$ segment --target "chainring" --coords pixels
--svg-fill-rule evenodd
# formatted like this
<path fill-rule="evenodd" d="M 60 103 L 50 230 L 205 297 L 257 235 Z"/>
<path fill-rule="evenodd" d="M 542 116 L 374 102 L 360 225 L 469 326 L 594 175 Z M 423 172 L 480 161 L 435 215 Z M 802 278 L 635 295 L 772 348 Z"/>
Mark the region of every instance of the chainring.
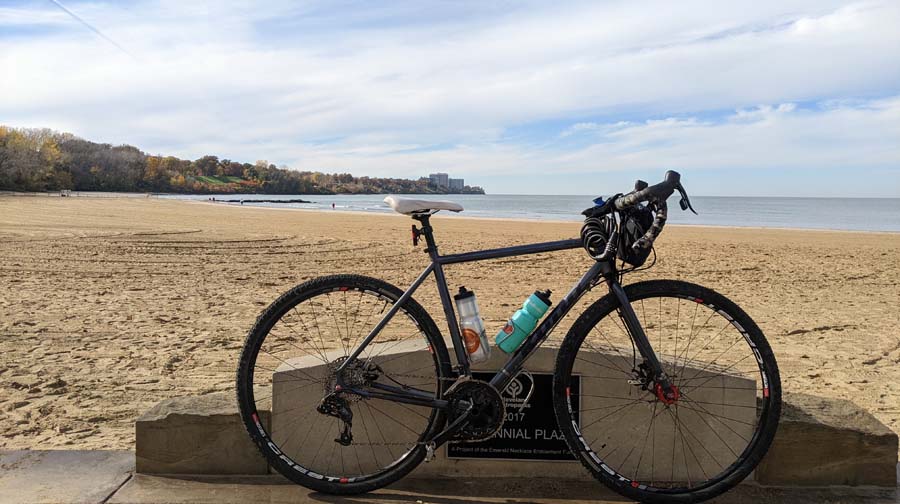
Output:
<path fill-rule="evenodd" d="M 468 403 L 472 404 L 471 416 L 462 428 L 454 435 L 453 440 L 470 442 L 483 441 L 491 438 L 499 431 L 504 422 L 506 410 L 505 403 L 499 391 L 489 383 L 474 379 L 465 379 L 456 383 L 447 391 L 446 396 L 451 402 L 449 423 L 465 413 Z"/>

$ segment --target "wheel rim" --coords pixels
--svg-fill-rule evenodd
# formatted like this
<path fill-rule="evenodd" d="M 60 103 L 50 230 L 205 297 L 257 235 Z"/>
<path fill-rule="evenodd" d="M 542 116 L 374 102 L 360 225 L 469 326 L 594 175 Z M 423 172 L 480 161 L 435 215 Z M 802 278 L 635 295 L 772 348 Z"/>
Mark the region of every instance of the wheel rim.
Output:
<path fill-rule="evenodd" d="M 274 320 L 263 328 L 264 336 L 243 375 L 252 387 L 247 387 L 252 425 L 264 441 L 263 445 L 280 460 L 280 472 L 291 471 L 313 478 L 338 483 L 354 483 L 374 479 L 405 462 L 421 447 L 420 443 L 434 423 L 436 410 L 350 394 L 340 394 L 352 412 L 352 442 L 348 447 L 338 443 L 344 424 L 340 419 L 319 413 L 316 409 L 324 396 L 334 388 L 336 370 L 394 303 L 397 298 L 379 289 L 349 285 L 328 287 L 305 293 L 279 310 Z M 434 356 L 410 358 L 406 352 L 433 352 L 423 328 L 406 308 L 401 308 L 375 339 L 348 368 L 345 377 L 364 389 L 365 372 L 374 363 L 380 372 L 373 381 L 398 386 L 409 386 L 439 396 L 439 364 Z M 271 420 L 257 412 L 271 409 Z"/>
<path fill-rule="evenodd" d="M 756 444 L 770 409 L 770 390 L 773 384 L 764 360 L 745 327 L 721 307 L 697 296 L 657 292 L 632 295 L 632 305 L 666 372 L 678 391 L 678 398 L 670 405 L 642 371 L 640 354 L 634 349 L 616 310 L 604 314 L 588 332 L 580 344 L 567 376 L 578 375 L 580 380 L 579 415 L 575 414 L 571 399 L 567 402 L 580 450 L 595 469 L 613 475 L 621 484 L 644 491 L 667 493 L 693 492 L 722 481 L 742 465 Z"/>

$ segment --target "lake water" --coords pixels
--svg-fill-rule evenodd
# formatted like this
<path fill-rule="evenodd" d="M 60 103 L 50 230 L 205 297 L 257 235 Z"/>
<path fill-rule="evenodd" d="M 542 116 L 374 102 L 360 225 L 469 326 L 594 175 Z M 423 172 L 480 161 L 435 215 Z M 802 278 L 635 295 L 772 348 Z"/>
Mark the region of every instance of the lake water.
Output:
<path fill-rule="evenodd" d="M 699 215 L 680 211 L 677 194 L 669 200 L 669 223 L 676 224 L 753 227 L 881 231 L 900 232 L 900 198 L 863 199 L 857 198 L 710 197 L 692 196 L 691 200 Z M 581 211 L 592 205 L 592 197 L 581 195 L 558 195 L 554 196 L 534 195 L 408 195 L 411 199 L 450 200 L 461 204 L 466 209 L 459 216 L 551 220 L 582 221 Z M 335 211 L 357 211 L 389 214 L 392 210 L 383 203 L 384 195 L 166 195 L 161 197 L 193 200 L 222 199 L 243 199 L 246 205 L 289 208 L 332 210 L 330 205 L 335 204 Z M 301 199 L 314 202 L 307 204 L 252 203 L 260 199 Z"/>

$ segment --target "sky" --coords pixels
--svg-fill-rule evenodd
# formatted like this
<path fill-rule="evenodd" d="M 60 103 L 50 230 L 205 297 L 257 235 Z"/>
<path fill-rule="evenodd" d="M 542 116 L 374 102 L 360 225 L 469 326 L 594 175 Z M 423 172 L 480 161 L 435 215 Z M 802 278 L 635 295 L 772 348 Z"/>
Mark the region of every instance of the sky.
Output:
<path fill-rule="evenodd" d="M 294 169 L 414 178 L 441 170 L 494 193 L 531 194 L 604 194 L 627 191 L 636 178 L 658 182 L 667 168 L 680 171 L 689 193 L 706 195 L 900 197 L 900 2 L 789 1 L 720 2 L 715 0 L 550 2 L 210 1 L 156 0 L 150 1 L 0 0 L 0 124 L 16 127 L 49 127 L 95 141 L 136 145 L 146 152 L 195 159 L 207 154 L 249 163 L 262 159 Z"/>

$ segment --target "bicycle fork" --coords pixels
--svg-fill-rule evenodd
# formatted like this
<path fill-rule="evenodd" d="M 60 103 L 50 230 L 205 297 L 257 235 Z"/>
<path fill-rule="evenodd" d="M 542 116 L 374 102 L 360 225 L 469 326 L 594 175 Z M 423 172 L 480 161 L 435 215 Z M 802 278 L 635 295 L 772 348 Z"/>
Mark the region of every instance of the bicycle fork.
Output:
<path fill-rule="evenodd" d="M 677 386 L 673 385 L 670 378 L 665 372 L 623 288 L 616 278 L 614 272 L 611 267 L 608 271 L 604 270 L 603 273 L 610 291 L 617 299 L 619 306 L 618 311 L 636 347 L 643 358 L 649 371 L 648 375 L 655 385 L 652 391 L 664 404 L 671 405 L 678 401 L 680 394 Z"/>

